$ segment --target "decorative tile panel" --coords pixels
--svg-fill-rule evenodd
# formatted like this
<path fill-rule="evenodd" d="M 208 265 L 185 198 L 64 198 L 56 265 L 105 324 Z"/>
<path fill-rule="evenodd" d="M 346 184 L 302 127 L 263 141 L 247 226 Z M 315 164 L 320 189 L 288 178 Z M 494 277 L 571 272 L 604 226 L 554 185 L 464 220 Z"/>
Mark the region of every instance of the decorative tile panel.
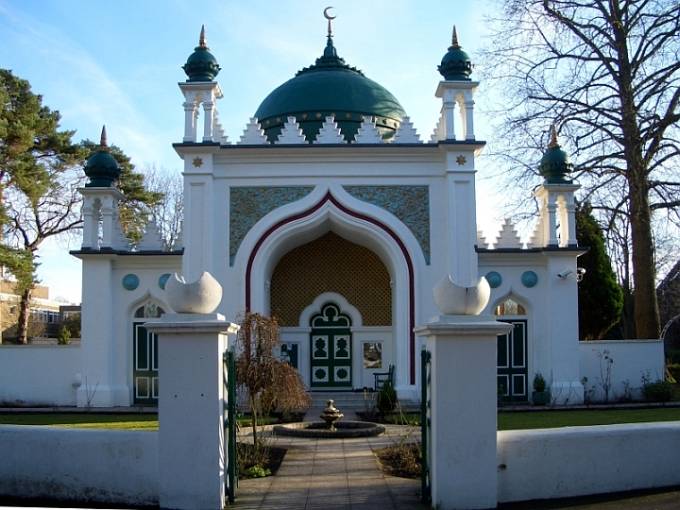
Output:
<path fill-rule="evenodd" d="M 260 219 L 273 210 L 286 204 L 294 202 L 304 197 L 313 190 L 313 186 L 283 186 L 277 187 L 256 186 L 230 187 L 230 240 L 229 245 L 230 265 L 233 265 L 235 256 L 243 240 L 248 232 Z"/>
<path fill-rule="evenodd" d="M 353 186 L 344 186 L 346 191 L 354 197 L 382 208 L 391 213 L 398 218 L 411 230 L 421 247 L 427 264 L 430 265 L 430 225 L 429 202 L 429 188 L 425 185 L 395 185 L 373 186 Z"/>

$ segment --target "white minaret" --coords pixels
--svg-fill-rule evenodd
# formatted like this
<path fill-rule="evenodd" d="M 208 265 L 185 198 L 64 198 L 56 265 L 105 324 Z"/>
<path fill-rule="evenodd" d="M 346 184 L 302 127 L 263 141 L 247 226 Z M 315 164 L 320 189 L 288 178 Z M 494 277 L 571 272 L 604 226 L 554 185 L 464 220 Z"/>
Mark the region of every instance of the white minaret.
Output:
<path fill-rule="evenodd" d="M 106 130 L 105 125 L 102 129 L 99 149 L 90 156 L 84 168 L 85 174 L 89 177 L 89 182 L 79 190 L 83 198 L 83 229 L 82 250 L 99 250 L 103 248 L 113 249 L 118 247 L 118 240 L 115 234 L 117 230 L 115 223 L 119 221 L 118 208 L 118 201 L 124 197 L 115 185 L 121 171 L 116 161 L 110 153 L 108 148 Z"/>
<path fill-rule="evenodd" d="M 451 45 L 442 60 L 438 69 L 444 79 L 437 87 L 436 96 L 442 99 L 441 115 L 431 142 L 439 144 L 446 154 L 445 163 L 447 186 L 447 246 L 448 256 L 447 267 L 450 277 L 456 284 L 467 287 L 476 285 L 478 281 L 478 262 L 475 247 L 477 237 L 476 216 L 476 201 L 474 157 L 483 148 L 483 143 L 475 142 L 474 127 L 473 94 L 479 83 L 471 81 L 472 64 L 468 55 L 459 46 L 456 29 L 454 25 Z M 458 133 L 455 127 L 455 114 L 456 104 L 459 110 L 462 130 Z"/>
<path fill-rule="evenodd" d="M 203 107 L 203 133 L 201 141 L 205 143 L 220 143 L 224 141 L 222 130 L 217 117 L 216 103 L 223 95 L 218 83 L 214 79 L 219 72 L 220 68 L 215 58 L 210 51 L 206 43 L 204 26 L 202 26 L 199 39 L 199 44 L 187 60 L 183 68 L 188 77 L 187 81 L 178 84 L 184 96 L 185 124 L 183 142 L 188 143 L 198 143 L 198 121 L 200 114 L 200 107 Z"/>

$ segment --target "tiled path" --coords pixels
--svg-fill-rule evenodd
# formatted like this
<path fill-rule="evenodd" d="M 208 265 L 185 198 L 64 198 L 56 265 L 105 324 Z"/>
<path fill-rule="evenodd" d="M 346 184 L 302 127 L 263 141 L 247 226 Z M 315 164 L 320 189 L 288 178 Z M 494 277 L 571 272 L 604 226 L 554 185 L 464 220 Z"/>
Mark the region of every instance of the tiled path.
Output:
<path fill-rule="evenodd" d="M 276 445 L 289 449 L 276 476 L 261 479 L 243 480 L 239 483 L 238 498 L 235 507 L 240 510 L 263 509 L 322 509 L 326 510 L 355 509 L 381 510 L 386 509 L 424 509 L 419 500 L 420 481 L 387 476 L 382 473 L 371 448 L 379 448 L 395 441 L 406 432 L 404 427 L 388 427 L 387 433 L 381 437 L 354 439 L 310 439 L 277 437 L 273 440 Z M 411 429 L 411 434 L 417 434 L 416 429 Z"/>

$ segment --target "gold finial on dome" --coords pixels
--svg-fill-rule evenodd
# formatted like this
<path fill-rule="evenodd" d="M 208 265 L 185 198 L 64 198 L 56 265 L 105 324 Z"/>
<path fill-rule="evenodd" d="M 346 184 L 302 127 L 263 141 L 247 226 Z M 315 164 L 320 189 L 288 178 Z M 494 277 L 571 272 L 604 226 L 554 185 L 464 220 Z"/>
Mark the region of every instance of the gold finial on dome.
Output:
<path fill-rule="evenodd" d="M 199 47 L 203 48 L 207 48 L 207 45 L 205 35 L 205 30 L 204 25 L 202 25 L 200 34 L 199 39 Z"/>
<path fill-rule="evenodd" d="M 557 137 L 557 131 L 555 125 L 554 123 L 551 127 L 551 134 L 550 141 L 547 148 L 551 148 L 558 147 L 559 145 Z"/>
<path fill-rule="evenodd" d="M 453 24 L 452 41 L 451 46 L 454 48 L 460 48 L 460 46 L 458 40 L 457 32 L 455 24 L 454 26 Z"/>

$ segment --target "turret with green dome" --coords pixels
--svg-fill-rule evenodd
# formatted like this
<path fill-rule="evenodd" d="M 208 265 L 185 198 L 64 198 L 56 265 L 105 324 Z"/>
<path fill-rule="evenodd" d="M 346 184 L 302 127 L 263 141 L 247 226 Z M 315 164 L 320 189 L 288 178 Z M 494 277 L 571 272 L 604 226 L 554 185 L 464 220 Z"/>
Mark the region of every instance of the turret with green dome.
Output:
<path fill-rule="evenodd" d="M 84 172 L 89 179 L 88 183 L 84 187 L 112 187 L 120 176 L 121 170 L 116 161 L 109 151 L 107 141 L 106 129 L 104 125 L 101 134 L 99 149 L 89 157 L 84 168 Z"/>
<path fill-rule="evenodd" d="M 359 70 L 346 64 L 343 58 L 339 57 L 335 48 L 329 23 L 326 46 L 322 56 L 316 59 L 315 64 L 301 70 L 291 79 L 284 83 L 269 94 L 260 105 L 255 114 L 270 142 L 276 141 L 288 116 L 294 116 L 305 134 L 307 141 L 311 142 L 315 139 L 326 116 L 333 116 L 341 130 L 346 142 L 352 142 L 364 116 L 376 118 L 376 126 L 385 139 L 391 138 L 405 115 L 403 108 L 395 97 L 381 85 L 368 78 Z"/>
<path fill-rule="evenodd" d="M 573 170 L 573 166 L 569 161 L 568 155 L 560 146 L 557 139 L 557 132 L 554 124 L 551 129 L 551 139 L 547 149 L 542 158 L 540 163 L 539 170 L 540 174 L 544 177 L 546 184 L 559 184 L 572 183 L 565 177 Z"/>
<path fill-rule="evenodd" d="M 472 65 L 471 60 L 467 53 L 463 51 L 458 41 L 457 32 L 454 24 L 452 35 L 452 42 L 447 52 L 444 56 L 438 68 L 438 70 L 445 80 L 450 81 L 471 81 L 470 76 L 472 72 Z"/>
<path fill-rule="evenodd" d="M 199 44 L 187 60 L 186 64 L 182 66 L 188 77 L 187 82 L 208 82 L 213 81 L 221 69 L 216 59 L 209 50 L 205 37 L 205 29 L 202 24 L 199 40 Z"/>

